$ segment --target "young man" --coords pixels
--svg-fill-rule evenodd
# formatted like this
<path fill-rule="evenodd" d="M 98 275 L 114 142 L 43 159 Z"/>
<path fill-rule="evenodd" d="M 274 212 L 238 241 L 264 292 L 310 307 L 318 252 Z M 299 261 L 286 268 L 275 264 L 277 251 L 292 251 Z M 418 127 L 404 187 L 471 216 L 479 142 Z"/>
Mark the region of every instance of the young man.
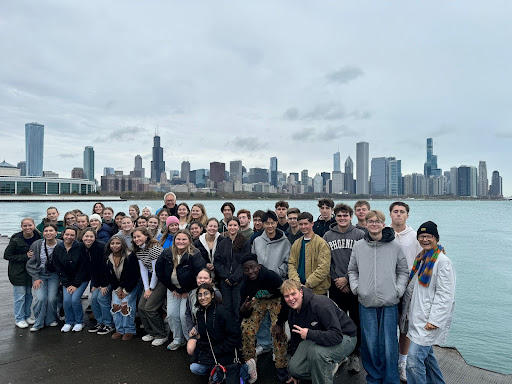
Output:
<path fill-rule="evenodd" d="M 326 232 L 329 231 L 331 225 L 335 223 L 335 219 L 333 215 L 334 201 L 331 199 L 324 198 L 319 200 L 318 204 L 320 215 L 317 220 L 314 224 L 313 229 L 314 233 L 322 237 L 323 237 Z"/>
<path fill-rule="evenodd" d="M 288 274 L 288 261 L 290 253 L 290 244 L 284 232 L 277 228 L 278 219 L 276 214 L 272 211 L 268 209 L 263 218 L 263 223 L 264 231 L 259 237 L 255 238 L 252 247 L 252 253 L 256 254 L 261 265 L 274 272 L 283 280 L 287 278 Z M 256 349 L 258 355 L 262 353 L 269 352 L 271 349 L 270 318 L 266 318 L 263 322 L 258 333 L 258 343 Z"/>
<path fill-rule="evenodd" d="M 250 245 L 251 247 L 256 237 L 260 236 L 263 232 L 264 231 L 263 226 L 263 218 L 265 214 L 265 212 L 261 210 L 258 210 L 254 212 L 253 217 L 253 230 L 254 232 L 250 240 Z"/>
<path fill-rule="evenodd" d="M 314 293 L 324 295 L 330 287 L 330 270 L 331 256 L 330 249 L 325 240 L 313 232 L 313 216 L 307 212 L 301 212 L 298 217 L 299 226 L 303 236 L 292 245 L 290 253 L 288 272 L 289 278 L 297 281 L 312 289 Z"/>
<path fill-rule="evenodd" d="M 52 206 L 47 208 L 47 212 L 46 217 L 42 219 L 41 223 L 37 225 L 36 229 L 37 229 L 41 234 L 43 230 L 43 226 L 47 223 L 55 224 L 57 226 L 58 230 L 58 236 L 62 233 L 64 229 L 63 222 L 64 221 L 58 220 L 59 214 L 57 208 Z"/>
<path fill-rule="evenodd" d="M 123 212 L 118 212 L 115 216 L 115 223 L 118 229 L 120 229 L 121 225 L 121 219 L 127 215 Z"/>
<path fill-rule="evenodd" d="M 278 220 L 278 224 L 277 228 L 283 231 L 284 232 L 286 232 L 289 226 L 288 222 L 287 221 L 287 211 L 289 207 L 289 204 L 285 201 L 281 200 L 275 203 L 275 212 L 277 216 Z"/>
<path fill-rule="evenodd" d="M 297 208 L 291 208 L 287 210 L 287 215 L 289 226 L 288 230 L 286 232 L 287 237 L 290 243 L 291 244 L 292 244 L 298 239 L 302 236 L 302 232 L 300 230 L 298 223 L 298 215 L 300 214 L 300 210 Z"/>
<path fill-rule="evenodd" d="M 243 256 L 240 261 L 244 272 L 244 278 L 240 296 L 245 300 L 240 309 L 240 313 L 243 320 L 241 326 L 242 331 L 243 357 L 250 367 L 255 367 L 257 353 L 255 347 L 256 335 L 263 324 L 262 320 L 269 316 L 272 328 L 276 327 L 279 332 L 273 332 L 273 343 L 275 355 L 275 365 L 278 371 L 278 379 L 282 382 L 288 380 L 289 376 L 287 366 L 287 336 L 282 330 L 287 318 L 287 308 L 279 289 L 282 283 L 281 278 L 273 271 L 258 263 L 256 254 L 250 253 Z"/>
<path fill-rule="evenodd" d="M 352 352 L 356 344 L 356 338 L 357 330 L 355 325 L 345 312 L 341 311 L 332 300 L 322 295 L 315 295 L 310 289 L 303 287 L 298 281 L 289 279 L 282 283 L 281 289 L 285 302 L 290 308 L 288 314 L 288 320 L 291 331 L 290 348 L 291 357 L 288 368 L 291 375 L 290 383 L 296 384 L 301 380 L 311 380 L 313 384 L 328 384 L 333 382 L 333 377 L 337 370 L 340 362 Z"/>
<path fill-rule="evenodd" d="M 251 212 L 245 209 L 242 209 L 237 212 L 237 216 L 240 222 L 240 228 L 239 232 L 245 237 L 246 237 L 249 241 L 252 236 L 254 232 L 250 227 L 251 217 Z"/>
<path fill-rule="evenodd" d="M 401 245 L 406 257 L 409 271 L 412 269 L 413 263 L 416 257 L 422 250 L 422 248 L 416 238 L 416 233 L 407 223 L 410 209 L 407 203 L 398 201 L 391 204 L 389 208 L 391 221 L 391 227 L 395 232 L 395 238 Z M 400 333 L 399 342 L 399 357 L 398 366 L 401 381 L 407 381 L 406 373 L 407 355 L 410 342 L 405 333 Z M 398 309 L 401 310 L 401 305 Z"/>
<path fill-rule="evenodd" d="M 107 224 L 110 228 L 112 234 L 116 233 L 120 230 L 119 229 L 115 222 L 114 217 L 114 212 L 113 208 L 109 207 L 106 207 L 103 212 L 103 223 Z"/>
<path fill-rule="evenodd" d="M 356 224 L 356 228 L 366 231 L 366 215 L 370 209 L 370 205 L 367 201 L 363 200 L 360 200 L 355 203 L 354 208 L 355 214 L 358 220 L 358 223 Z"/>
<path fill-rule="evenodd" d="M 398 320 L 398 303 L 405 290 L 409 275 L 406 258 L 401 246 L 394 238 L 394 231 L 390 228 L 385 226 L 385 216 L 381 211 L 371 210 L 366 215 L 367 232 L 363 240 L 359 241 L 354 244 L 348 268 L 349 281 L 352 292 L 358 296 L 361 331 L 361 354 L 363 365 L 367 373 L 367 383 L 398 383 L 400 379 L 397 366 L 398 354 L 397 324 Z"/>
<path fill-rule="evenodd" d="M 351 222 L 353 214 L 353 210 L 350 206 L 340 203 L 335 206 L 334 211 L 336 222 L 324 236 L 331 250 L 331 265 L 330 270 L 331 278 L 330 297 L 342 310 L 346 312 L 357 326 L 357 345 L 349 359 L 348 369 L 355 372 L 360 372 L 360 367 L 359 358 L 360 354 L 361 336 L 359 316 L 359 305 L 357 297 L 350 290 L 348 278 L 348 267 L 353 246 L 358 241 L 363 239 L 364 235 L 363 231 L 354 227 Z"/>
<path fill-rule="evenodd" d="M 220 210 L 223 215 L 223 219 L 220 220 L 218 230 L 219 233 L 223 234 L 227 231 L 227 227 L 226 220 L 235 215 L 235 205 L 230 202 L 224 202 L 221 207 Z"/>
<path fill-rule="evenodd" d="M 127 245 L 130 250 L 132 249 L 132 238 L 131 234 L 133 229 L 133 223 L 132 219 L 128 216 L 126 216 L 122 218 L 121 223 L 121 228 L 119 232 L 116 234 L 123 237 Z"/>
<path fill-rule="evenodd" d="M 161 209 L 165 208 L 169 211 L 171 216 L 173 215 L 177 217 L 177 213 L 176 196 L 173 192 L 169 192 L 164 195 L 164 203 L 163 207 L 157 210 L 155 214 L 156 214 L 157 216 Z"/>

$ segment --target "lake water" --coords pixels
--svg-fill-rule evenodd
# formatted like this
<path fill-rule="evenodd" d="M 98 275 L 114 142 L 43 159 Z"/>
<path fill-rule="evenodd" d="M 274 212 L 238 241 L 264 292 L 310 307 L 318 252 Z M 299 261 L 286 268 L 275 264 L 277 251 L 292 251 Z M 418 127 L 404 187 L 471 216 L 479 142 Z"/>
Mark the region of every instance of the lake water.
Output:
<path fill-rule="evenodd" d="M 440 235 L 440 242 L 455 265 L 457 277 L 456 306 L 455 315 L 447 344 L 457 348 L 469 364 L 503 373 L 512 374 L 512 270 L 510 241 L 512 237 L 512 225 L 506 221 L 512 217 L 512 201 L 407 201 L 411 208 L 409 223 L 415 230 L 423 222 L 431 220 L 437 223 Z M 38 224 L 44 216 L 47 206 L 56 205 L 62 217 L 66 211 L 76 208 L 81 209 L 84 213 L 91 214 L 93 203 L 0 203 L 0 235 L 10 235 L 20 230 L 20 220 L 24 217 L 33 217 Z M 243 208 L 253 212 L 258 209 L 274 209 L 275 201 L 265 200 L 242 200 L 233 202 L 237 210 Z M 146 205 L 152 207 L 153 211 L 162 206 L 162 201 L 130 201 L 105 203 L 116 211 L 128 212 L 128 205 L 137 203 L 141 209 Z M 290 205 L 318 216 L 316 201 L 308 200 L 290 201 Z M 200 201 L 205 205 L 209 217 L 222 218 L 220 207 L 223 201 Z M 372 208 L 388 212 L 391 200 L 371 201 Z M 342 201 L 352 206 L 355 201 Z M 190 206 L 197 201 L 191 200 L 187 202 Z"/>

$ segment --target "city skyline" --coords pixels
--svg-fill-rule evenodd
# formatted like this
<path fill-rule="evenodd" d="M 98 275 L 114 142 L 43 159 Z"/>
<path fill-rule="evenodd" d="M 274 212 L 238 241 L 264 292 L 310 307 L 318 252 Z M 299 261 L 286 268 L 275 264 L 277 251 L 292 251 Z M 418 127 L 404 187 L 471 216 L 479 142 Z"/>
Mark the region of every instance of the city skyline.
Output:
<path fill-rule="evenodd" d="M 510 58 L 505 54 L 509 38 L 508 3 L 500 2 L 494 7 L 470 0 L 461 8 L 453 4 L 373 4 L 371 13 L 367 4 L 306 4 L 260 2 L 253 4 L 194 4 L 156 1 L 147 7 L 132 1 L 124 2 L 121 13 L 115 4 L 102 4 L 103 13 L 99 16 L 93 3 L 66 4 L 50 1 L 46 3 L 0 3 L 3 21 L 0 30 L 5 36 L 17 36 L 15 45 L 6 38 L 0 44 L 5 59 L 0 63 L 1 157 L 11 164 L 24 160 L 21 126 L 33 120 L 45 125 L 44 169 L 68 176 L 71 168 L 82 166 L 83 147 L 94 146 L 96 157 L 95 177 L 98 181 L 105 166 L 128 172 L 133 169 L 133 155 L 140 154 L 149 174 L 153 130 L 158 127 L 168 169 L 178 169 L 185 158 L 193 169 L 207 168 L 211 161 L 243 160 L 247 167 L 269 168 L 269 157 L 278 157 L 279 170 L 289 173 L 308 169 L 311 177 L 332 169 L 332 154 L 339 150 L 342 162 L 350 155 L 357 175 L 356 142 L 370 142 L 370 157 L 395 157 L 402 161 L 402 174 L 423 173 L 425 160 L 424 138 L 434 137 L 439 168 L 445 170 L 464 164 L 478 167 L 480 161 L 486 161 L 489 184 L 493 170 L 499 170 L 504 180 L 504 195 L 512 195 L 512 176 L 507 156 L 511 141 L 509 104 Z M 90 31 L 91 19 L 95 24 L 94 34 Z M 37 30 L 23 27 L 37 24 Z"/>

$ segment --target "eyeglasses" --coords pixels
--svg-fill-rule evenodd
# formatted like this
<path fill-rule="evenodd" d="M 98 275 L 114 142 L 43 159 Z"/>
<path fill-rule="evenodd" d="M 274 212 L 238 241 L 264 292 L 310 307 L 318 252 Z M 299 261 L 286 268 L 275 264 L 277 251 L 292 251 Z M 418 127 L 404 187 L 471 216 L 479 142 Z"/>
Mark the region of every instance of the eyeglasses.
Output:
<path fill-rule="evenodd" d="M 369 225 L 376 225 L 384 223 L 382 222 L 384 221 L 376 220 L 368 220 L 365 222 Z"/>
<path fill-rule="evenodd" d="M 207 291 L 203 293 L 198 293 L 197 296 L 199 298 L 211 296 L 211 293 L 208 291 Z"/>
<path fill-rule="evenodd" d="M 434 236 L 429 234 L 426 234 L 418 236 L 418 240 L 432 240 Z"/>

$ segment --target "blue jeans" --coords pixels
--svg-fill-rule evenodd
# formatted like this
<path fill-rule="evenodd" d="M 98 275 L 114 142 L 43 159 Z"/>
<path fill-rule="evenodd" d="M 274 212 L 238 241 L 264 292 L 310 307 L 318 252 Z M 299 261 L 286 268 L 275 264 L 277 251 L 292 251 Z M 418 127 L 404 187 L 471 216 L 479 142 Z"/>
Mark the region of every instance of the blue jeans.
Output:
<path fill-rule="evenodd" d="M 83 309 L 81 301 L 81 297 L 88 285 L 89 281 L 81 283 L 77 288 L 76 291 L 71 294 L 67 291 L 66 287 L 63 287 L 63 304 L 65 316 L 65 323 L 70 325 L 81 324 L 83 323 Z"/>
<path fill-rule="evenodd" d="M 112 292 L 112 304 L 122 305 L 121 306 L 127 305 L 127 314 L 123 315 L 121 311 L 115 312 L 111 311 L 116 330 L 118 332 L 122 334 L 131 333 L 135 335 L 136 331 L 135 318 L 138 290 L 135 288 L 122 300 L 118 298 L 117 294 L 114 292 Z"/>
<path fill-rule="evenodd" d="M 359 304 L 361 331 L 361 352 L 362 362 L 367 374 L 366 381 L 370 384 L 394 384 L 399 383 L 398 362 L 398 339 L 397 335 L 398 313 L 397 305 L 391 306 L 372 308 L 365 307 L 361 304 Z"/>
<path fill-rule="evenodd" d="M 262 346 L 264 350 L 268 350 L 272 349 L 273 340 L 272 337 L 270 328 L 271 324 L 270 314 L 268 312 L 261 323 L 256 335 L 257 340 L 256 344 Z"/>
<path fill-rule="evenodd" d="M 445 382 L 441 371 L 437 361 L 434 355 L 433 348 L 432 346 L 422 346 L 411 341 L 408 352 L 407 365 L 407 382 L 410 384 L 444 384 Z"/>
<path fill-rule="evenodd" d="M 106 325 L 113 327 L 114 325 L 110 311 L 111 309 L 111 288 L 109 284 L 108 291 L 105 296 L 101 293 L 101 289 L 97 288 L 92 292 L 91 301 L 91 308 L 95 317 L 97 324 L 101 324 Z"/>
<path fill-rule="evenodd" d="M 173 296 L 172 291 L 167 290 L 167 318 L 170 329 L 173 335 L 173 341 L 178 344 L 182 344 L 184 341 L 189 339 L 186 323 L 186 308 L 187 298 L 177 298 Z"/>
<path fill-rule="evenodd" d="M 31 313 L 31 306 L 33 298 L 32 295 L 32 289 L 31 285 L 21 286 L 13 285 L 14 303 L 14 310 L 15 322 L 23 321 L 30 317 Z"/>
<path fill-rule="evenodd" d="M 225 281 L 221 281 L 221 293 L 225 308 L 233 315 L 236 322 L 239 323 L 239 313 L 241 300 L 240 296 L 241 292 L 241 287 L 242 283 L 239 283 L 234 286 L 229 286 Z"/>
<path fill-rule="evenodd" d="M 58 276 L 55 272 L 50 274 L 40 274 L 40 278 L 42 281 L 41 287 L 33 290 L 33 295 L 35 299 L 33 308 L 36 321 L 32 327 L 39 329 L 50 324 L 56 320 L 56 312 L 57 308 L 59 284 L 60 284 Z"/>

